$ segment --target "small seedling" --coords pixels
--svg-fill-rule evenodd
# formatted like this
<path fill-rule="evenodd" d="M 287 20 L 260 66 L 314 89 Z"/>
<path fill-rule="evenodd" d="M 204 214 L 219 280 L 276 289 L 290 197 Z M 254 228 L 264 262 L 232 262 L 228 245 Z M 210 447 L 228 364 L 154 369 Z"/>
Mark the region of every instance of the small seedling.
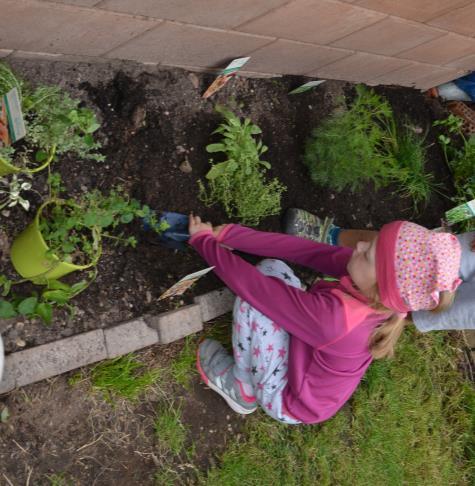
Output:
<path fill-rule="evenodd" d="M 28 211 L 30 207 L 30 202 L 22 196 L 22 192 L 30 191 L 32 186 L 30 182 L 25 181 L 15 174 L 9 179 L 5 177 L 0 178 L 0 210 L 7 208 L 12 208 L 18 204 L 26 211 Z"/>
<path fill-rule="evenodd" d="M 255 136 L 262 133 L 261 129 L 247 118 L 243 122 L 228 109 L 218 105 L 215 110 L 222 115 L 225 121 L 212 133 L 222 135 L 222 140 L 218 143 L 211 144 L 206 147 L 207 153 L 223 153 L 227 160 L 217 163 L 210 159 L 211 167 L 206 176 L 208 183 L 207 189 L 200 180 L 200 199 L 208 206 L 218 202 L 223 205 L 228 217 L 237 217 L 243 224 L 257 225 L 262 218 L 279 213 L 281 206 L 281 195 L 287 189 L 276 179 L 266 182 L 265 174 L 271 167 L 270 163 L 259 158 L 269 149 L 260 141 L 256 141 Z"/>

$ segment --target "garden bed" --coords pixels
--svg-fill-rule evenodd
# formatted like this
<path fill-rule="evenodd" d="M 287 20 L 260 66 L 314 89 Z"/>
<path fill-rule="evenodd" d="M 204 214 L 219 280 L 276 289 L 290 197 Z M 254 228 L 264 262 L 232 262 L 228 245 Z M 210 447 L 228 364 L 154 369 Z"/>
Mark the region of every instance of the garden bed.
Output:
<path fill-rule="evenodd" d="M 82 161 L 67 156 L 53 166 L 60 173 L 70 195 L 75 195 L 96 188 L 107 190 L 120 183 L 136 198 L 156 209 L 186 213 L 193 211 L 216 224 L 229 222 L 223 210 L 217 206 L 207 208 L 199 201 L 197 180 L 204 177 L 209 168 L 206 145 L 214 140 L 210 134 L 222 120 L 213 110 L 216 103 L 230 106 L 237 114 L 251 118 L 263 130 L 263 142 L 270 147 L 265 157 L 272 165 L 270 175 L 279 179 L 288 189 L 282 200 L 282 208 L 301 207 L 323 216 L 332 215 L 340 226 L 356 228 L 378 228 L 386 222 L 400 218 L 410 219 L 430 227 L 439 226 L 441 216 L 451 205 L 449 200 L 434 192 L 428 206 L 414 215 L 412 200 L 402 198 L 389 188 L 377 191 L 370 185 L 356 194 L 340 194 L 314 186 L 302 162 L 304 144 L 312 128 L 333 110 L 340 96 L 354 96 L 354 84 L 330 80 L 311 92 L 289 96 L 287 92 L 306 80 L 297 76 L 271 79 L 236 78 L 208 101 L 200 96 L 213 79 L 213 75 L 191 73 L 176 69 L 163 69 L 131 63 L 95 64 L 24 60 L 12 60 L 12 68 L 21 76 L 34 84 L 57 84 L 82 100 L 95 111 L 102 124 L 97 138 L 102 142 L 106 162 Z M 159 313 L 193 301 L 192 297 L 223 285 L 212 273 L 203 277 L 196 286 L 180 298 L 158 302 L 157 297 L 182 276 L 208 266 L 191 248 L 181 252 L 163 248 L 157 244 L 157 237 L 135 224 L 126 230 L 138 237 L 137 249 L 116 247 L 106 243 L 98 268 L 98 279 L 72 302 L 78 309 L 72 318 L 64 311 L 56 311 L 52 324 L 48 327 L 37 320 L 17 319 L 0 321 L 0 325 L 7 353 L 41 344 L 78 333 L 115 324 L 146 313 Z M 416 90 L 394 87 L 379 87 L 375 90 L 389 99 L 397 119 L 408 116 L 412 124 L 428 132 L 428 169 L 449 197 L 453 192 L 452 183 L 441 151 L 437 144 L 432 122 L 443 115 L 443 108 L 438 101 L 429 99 Z M 1 215 L 0 244 L 2 268 L 9 272 L 8 246 L 13 236 L 28 224 L 41 200 L 33 196 L 33 204 L 28 214 L 17 206 Z M 261 221 L 260 229 L 280 231 L 280 217 L 274 216 Z M 46 187 L 46 174 L 40 174 L 33 180 L 34 188 L 44 194 Z M 192 171 L 182 171 L 185 159 Z M 65 280 L 74 282 L 79 278 L 73 274 Z"/>

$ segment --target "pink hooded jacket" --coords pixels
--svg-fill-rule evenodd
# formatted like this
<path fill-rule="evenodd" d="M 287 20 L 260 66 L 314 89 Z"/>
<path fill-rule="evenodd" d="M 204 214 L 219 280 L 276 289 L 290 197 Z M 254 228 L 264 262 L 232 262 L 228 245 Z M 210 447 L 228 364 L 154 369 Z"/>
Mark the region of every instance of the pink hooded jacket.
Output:
<path fill-rule="evenodd" d="M 288 382 L 283 394 L 284 406 L 290 414 L 305 423 L 315 423 L 323 421 L 334 415 L 352 395 L 372 360 L 368 345 L 369 337 L 374 328 L 390 316 L 372 310 L 363 294 L 355 290 L 345 268 L 352 253 L 352 249 L 316 243 L 306 239 L 276 233 L 260 232 L 238 225 L 227 225 L 216 239 L 209 230 L 197 233 L 190 239 L 190 243 L 210 265 L 215 265 L 214 271 L 232 291 L 268 317 L 290 334 Z M 286 285 L 282 280 L 264 275 L 251 265 L 222 245 L 251 254 L 288 260 L 328 275 L 340 278 L 339 282 L 320 281 L 307 291 Z"/>

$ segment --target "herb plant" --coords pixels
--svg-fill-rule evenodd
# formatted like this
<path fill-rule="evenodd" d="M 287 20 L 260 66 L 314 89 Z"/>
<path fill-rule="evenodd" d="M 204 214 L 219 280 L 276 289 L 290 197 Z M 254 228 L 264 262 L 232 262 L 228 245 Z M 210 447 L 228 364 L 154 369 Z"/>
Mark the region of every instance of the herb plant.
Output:
<path fill-rule="evenodd" d="M 256 141 L 254 136 L 262 133 L 260 128 L 252 123 L 247 117 L 243 122 L 236 115 L 226 108 L 219 105 L 214 109 L 223 116 L 224 122 L 212 133 L 222 135 L 222 140 L 218 143 L 211 144 L 206 147 L 207 153 L 221 153 L 225 154 L 226 161 L 215 163 L 212 158 L 209 162 L 212 166 L 206 176 L 208 183 L 207 189 L 200 180 L 200 199 L 208 206 L 218 202 L 222 204 L 228 217 L 237 217 L 243 224 L 257 225 L 263 217 L 279 213 L 281 206 L 281 195 L 286 189 L 276 178 L 266 182 L 265 172 L 271 167 L 269 162 L 259 159 L 268 149 L 260 140 Z"/>
<path fill-rule="evenodd" d="M 26 139 L 27 143 L 38 149 L 35 156 L 36 162 L 43 162 L 53 148 L 58 156 L 67 153 L 74 154 L 83 159 L 90 159 L 98 161 L 104 161 L 104 156 L 95 151 L 102 146 L 95 140 L 92 134 L 100 127 L 95 115 L 89 108 L 79 108 L 80 101 L 73 99 L 59 88 L 52 86 L 42 86 L 29 93 L 25 93 L 23 101 L 23 109 L 25 113 L 27 134 Z"/>
<path fill-rule="evenodd" d="M 21 100 L 26 129 L 26 135 L 23 141 L 16 142 L 15 147 L 0 147 L 0 157 L 10 163 L 31 170 L 44 162 L 50 157 L 67 153 L 75 154 L 80 158 L 104 161 L 104 156 L 96 151 L 102 146 L 94 138 L 93 134 L 100 126 L 94 113 L 88 108 L 79 107 L 81 101 L 73 99 L 58 87 L 54 86 L 41 86 L 34 89 L 28 86 L 15 75 L 8 66 L 0 63 L 0 95 L 4 94 L 14 87 L 18 89 Z"/>
<path fill-rule="evenodd" d="M 397 192 L 404 197 L 411 198 L 415 208 L 421 203 L 426 205 L 432 192 L 437 192 L 441 186 L 434 181 L 434 174 L 425 171 L 426 159 L 426 150 L 424 138 L 418 136 L 408 124 L 398 129 L 395 121 L 389 129 L 389 135 L 384 142 L 388 164 L 387 169 L 388 181 L 395 183 L 398 187 Z"/>
<path fill-rule="evenodd" d="M 136 200 L 129 197 L 121 187 L 113 188 L 108 194 L 104 194 L 97 190 L 87 192 L 78 199 L 58 199 L 62 189 L 59 174 L 51 174 L 50 179 L 52 196 L 51 203 L 46 206 L 39 225 L 43 237 L 49 249 L 49 255 L 54 255 L 61 260 L 70 263 L 83 264 L 96 261 L 100 253 L 101 239 L 105 237 L 126 245 L 135 247 L 136 243 L 135 237 L 124 237 L 123 233 L 111 234 L 120 225 L 131 223 L 136 218 L 146 219 L 152 229 L 158 232 L 162 231 L 166 228 L 164 224 L 159 224 L 153 211 L 146 205 L 142 205 Z"/>
<path fill-rule="evenodd" d="M 440 126 L 444 128 L 447 134 L 439 134 L 438 141 L 442 147 L 447 164 L 452 173 L 456 192 L 456 196 L 452 199 L 455 204 L 459 205 L 475 198 L 475 136 L 466 137 L 462 130 L 463 120 L 456 116 L 451 114 L 445 119 L 434 122 L 433 126 Z M 472 231 L 475 226 L 473 219 L 460 223 L 464 231 Z"/>
<path fill-rule="evenodd" d="M 377 187 L 388 184 L 387 163 L 387 154 L 381 153 L 380 149 L 387 134 L 386 128 L 392 121 L 392 111 L 389 103 L 372 91 L 361 85 L 356 86 L 356 99 L 349 109 L 341 108 L 322 123 L 313 133 L 306 146 L 304 158 L 304 162 L 308 168 L 312 179 L 317 185 L 326 186 L 337 191 L 349 189 L 354 192 L 362 188 L 362 184 L 370 180 Z"/>
<path fill-rule="evenodd" d="M 416 207 L 421 202 L 426 202 L 437 186 L 434 182 L 432 174 L 425 172 L 426 154 L 423 138 L 418 138 L 409 126 L 398 127 L 392 109 L 387 100 L 361 85 L 356 85 L 356 99 L 348 109 L 340 109 L 326 120 L 313 133 L 306 146 L 304 161 L 308 168 L 312 179 L 318 185 L 327 186 L 336 191 L 342 191 L 348 189 L 352 191 L 360 190 L 363 184 L 369 181 L 373 182 L 376 188 L 383 187 L 393 182 L 399 187 L 398 192 L 404 197 L 411 197 Z"/>

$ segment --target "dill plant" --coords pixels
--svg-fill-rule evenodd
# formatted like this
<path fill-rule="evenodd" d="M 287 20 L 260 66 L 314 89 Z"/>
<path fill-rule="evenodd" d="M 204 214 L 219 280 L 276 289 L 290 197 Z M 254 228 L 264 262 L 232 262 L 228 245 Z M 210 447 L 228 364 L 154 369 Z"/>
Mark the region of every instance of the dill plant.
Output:
<path fill-rule="evenodd" d="M 387 100 L 361 85 L 356 85 L 356 99 L 348 109 L 339 110 L 331 116 L 315 129 L 306 146 L 304 161 L 308 168 L 312 179 L 316 184 L 329 187 L 339 192 L 348 189 L 352 191 L 362 190 L 362 185 L 370 181 L 378 188 L 393 183 L 398 186 L 397 192 L 404 197 L 411 198 L 415 206 L 427 202 L 431 194 L 438 186 L 434 181 L 433 174 L 425 172 L 426 152 L 424 138 L 419 138 L 406 123 L 402 127 L 397 124 L 391 107 Z"/>
<path fill-rule="evenodd" d="M 212 166 L 206 176 L 208 188 L 199 180 L 200 193 L 199 197 L 208 206 L 217 203 L 222 204 L 228 217 L 236 217 L 244 224 L 257 225 L 263 217 L 280 213 L 281 206 L 281 195 L 287 189 L 275 178 L 267 182 L 265 173 L 272 166 L 266 161 L 260 160 L 260 156 L 269 149 L 260 140 L 256 141 L 254 136 L 262 133 L 261 129 L 255 125 L 247 118 L 243 121 L 228 109 L 219 105 L 214 109 L 223 116 L 224 122 L 212 133 L 223 135 L 221 142 L 208 145 L 206 149 L 208 153 L 221 153 L 225 154 L 226 161 L 215 163 L 212 158 L 209 162 Z"/>
<path fill-rule="evenodd" d="M 432 192 L 438 192 L 441 185 L 435 182 L 433 174 L 425 171 L 426 159 L 426 154 L 425 137 L 420 137 L 406 124 L 402 127 L 398 129 L 394 121 L 389 130 L 389 135 L 386 139 L 385 143 L 386 147 L 388 164 L 387 170 L 388 180 L 394 183 L 398 186 L 397 192 L 403 197 L 411 198 L 416 209 L 419 204 L 427 204 Z"/>
<path fill-rule="evenodd" d="M 355 191 L 361 189 L 362 185 L 370 179 L 377 187 L 388 184 L 387 163 L 387 153 L 381 153 L 380 148 L 387 133 L 386 127 L 392 122 L 392 109 L 387 101 L 362 85 L 356 85 L 356 99 L 349 109 L 339 109 L 314 130 L 306 145 L 304 161 L 308 168 L 312 179 L 317 185 L 326 186 L 337 191 L 348 189 Z"/>

